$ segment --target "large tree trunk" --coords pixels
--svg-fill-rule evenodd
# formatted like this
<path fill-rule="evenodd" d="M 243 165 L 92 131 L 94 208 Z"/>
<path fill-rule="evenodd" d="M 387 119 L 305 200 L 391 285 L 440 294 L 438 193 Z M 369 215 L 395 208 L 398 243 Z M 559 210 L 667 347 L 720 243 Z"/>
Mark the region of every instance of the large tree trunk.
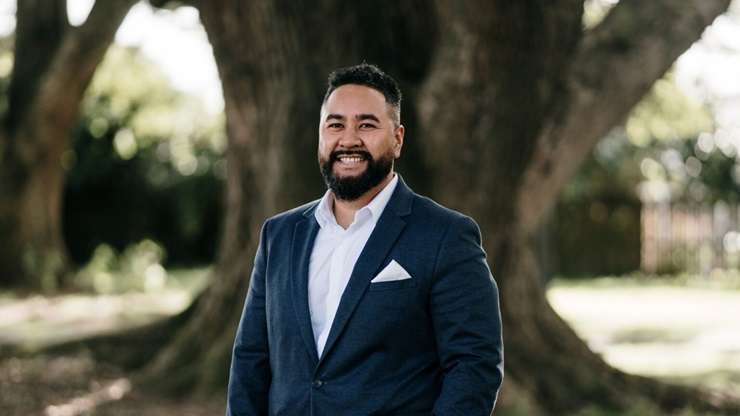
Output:
<path fill-rule="evenodd" d="M 581 20 L 583 1 L 575 0 L 509 2 L 501 0 L 458 3 L 442 0 L 437 2 L 443 23 L 438 57 L 421 95 L 419 104 L 429 164 L 438 169 L 433 193 L 437 199 L 478 219 L 491 266 L 500 287 L 504 329 L 506 372 L 550 414 L 569 414 L 581 407 L 595 403 L 618 409 L 628 408 L 638 398 L 652 398 L 666 410 L 687 406 L 712 407 L 702 395 L 628 376 L 607 366 L 547 304 L 534 249 L 535 231 L 560 192 L 601 136 L 623 120 L 628 111 L 716 16 L 725 10 L 730 1 L 686 2 L 645 2 L 622 0 L 599 27 L 584 35 Z"/>
<path fill-rule="evenodd" d="M 615 125 L 715 17 L 727 7 L 728 0 L 680 2 L 623 0 L 599 28 L 584 34 L 581 27 L 582 1 L 438 1 L 432 11 L 425 2 L 391 2 L 367 6 L 327 1 L 308 5 L 301 2 L 219 0 L 198 3 L 202 18 L 213 46 L 224 89 L 229 140 L 226 220 L 218 263 L 211 288 L 200 300 L 192 318 L 143 374 L 145 380 L 177 392 L 197 386 L 203 391 L 225 384 L 230 348 L 246 290 L 260 225 L 265 217 L 319 196 L 322 190 L 315 159 L 318 113 L 325 74 L 334 67 L 366 59 L 401 77 L 406 94 L 403 119 L 409 128 L 404 155 L 409 177 L 422 178 L 426 166 L 434 184 L 413 187 L 432 190 L 435 198 L 476 218 L 483 230 L 485 246 L 495 275 L 501 287 L 507 376 L 551 414 L 567 414 L 587 404 L 606 403 L 608 407 L 625 408 L 637 397 L 652 396 L 666 409 L 699 403 L 698 407 L 713 407 L 698 394 L 625 375 L 609 367 L 584 344 L 547 304 L 531 242 L 534 229 L 597 139 Z M 422 163 L 412 160 L 419 150 L 425 155 Z"/>
<path fill-rule="evenodd" d="M 0 256 L 0 286 L 48 290 L 56 287 L 69 268 L 61 227 L 61 206 L 64 172 L 62 157 L 69 144 L 74 124 L 84 92 L 110 44 L 118 27 L 135 0 L 97 1 L 83 26 L 74 28 L 67 25 L 66 0 L 49 1 L 18 1 L 15 59 L 9 89 L 9 107 L 0 127 L 0 230 L 4 243 Z"/>
<path fill-rule="evenodd" d="M 0 205 L 0 233 L 6 238 L 0 260 L 0 285 L 7 287 L 21 287 L 33 290 L 51 291 L 57 287 L 60 279 L 68 269 L 67 257 L 61 233 L 60 208 L 63 173 L 57 157 L 55 162 L 46 158 L 54 158 L 54 153 L 46 155 L 43 161 L 39 161 L 37 166 L 23 173 L 23 177 L 3 178 L 3 190 Z M 12 156 L 4 160 L 10 167 Z"/>
<path fill-rule="evenodd" d="M 375 31 L 356 32 L 363 18 L 390 20 L 401 16 L 400 10 L 414 8 L 414 1 L 399 2 L 390 0 L 382 4 L 349 6 L 343 1 L 307 2 L 244 2 L 240 0 L 218 0 L 198 3 L 201 18 L 213 47 L 224 92 L 228 139 L 227 164 L 226 216 L 219 253 L 210 288 L 201 298 L 193 318 L 179 330 L 174 338 L 140 374 L 141 381 L 172 392 L 184 391 L 194 387 L 200 391 L 221 389 L 227 377 L 231 348 L 246 292 L 261 225 L 267 217 L 319 197 L 324 190 L 316 159 L 318 116 L 328 71 L 339 66 L 353 64 L 362 59 L 390 61 L 394 54 L 387 53 L 406 46 L 380 27 Z M 405 42 L 429 34 L 428 20 L 421 13 L 419 18 L 409 20 Z M 413 68 L 405 77 L 412 81 L 421 77 L 418 66 L 409 65 L 407 59 L 397 59 L 392 65 Z M 331 21 L 332 30 L 319 31 L 315 29 Z M 412 58 L 424 63 L 421 51 Z"/>

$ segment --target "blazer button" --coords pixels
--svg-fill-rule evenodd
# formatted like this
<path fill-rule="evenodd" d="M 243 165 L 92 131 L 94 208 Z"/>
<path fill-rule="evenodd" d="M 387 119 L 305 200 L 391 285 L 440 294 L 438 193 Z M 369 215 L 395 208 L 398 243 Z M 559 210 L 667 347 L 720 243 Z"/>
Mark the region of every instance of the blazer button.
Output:
<path fill-rule="evenodd" d="M 312 382 L 313 387 L 318 388 L 322 387 L 325 383 L 324 381 L 320 380 L 317 379 Z"/>

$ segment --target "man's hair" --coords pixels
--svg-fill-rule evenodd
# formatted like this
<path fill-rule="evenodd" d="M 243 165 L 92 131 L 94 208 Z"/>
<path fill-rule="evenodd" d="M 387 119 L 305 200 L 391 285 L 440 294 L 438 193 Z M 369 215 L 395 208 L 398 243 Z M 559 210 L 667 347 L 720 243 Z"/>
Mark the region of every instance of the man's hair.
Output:
<path fill-rule="evenodd" d="M 392 117 L 397 125 L 400 125 L 400 116 L 402 95 L 400 89 L 396 80 L 376 66 L 371 64 L 363 63 L 361 64 L 337 69 L 329 74 L 328 81 L 328 86 L 323 101 L 325 104 L 333 91 L 342 86 L 350 84 L 360 85 L 372 88 L 382 93 L 386 101 L 391 107 L 393 111 Z"/>

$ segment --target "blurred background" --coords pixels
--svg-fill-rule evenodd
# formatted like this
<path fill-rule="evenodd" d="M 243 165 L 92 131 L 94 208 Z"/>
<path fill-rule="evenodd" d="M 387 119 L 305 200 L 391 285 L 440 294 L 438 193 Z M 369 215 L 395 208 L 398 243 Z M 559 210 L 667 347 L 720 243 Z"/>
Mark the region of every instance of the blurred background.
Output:
<path fill-rule="evenodd" d="M 315 161 L 317 114 L 329 70 L 365 60 L 379 65 L 401 81 L 407 139 L 398 170 L 413 189 L 474 217 L 479 222 L 492 270 L 501 288 L 508 373 L 496 415 L 658 415 L 739 414 L 740 380 L 740 17 L 739 0 L 694 2 L 604 0 L 465 3 L 406 1 L 367 5 L 266 1 L 258 11 L 240 1 L 1 0 L 0 11 L 0 415 L 222 415 L 230 346 L 246 290 L 258 231 L 265 218 L 321 195 L 323 186 Z"/>

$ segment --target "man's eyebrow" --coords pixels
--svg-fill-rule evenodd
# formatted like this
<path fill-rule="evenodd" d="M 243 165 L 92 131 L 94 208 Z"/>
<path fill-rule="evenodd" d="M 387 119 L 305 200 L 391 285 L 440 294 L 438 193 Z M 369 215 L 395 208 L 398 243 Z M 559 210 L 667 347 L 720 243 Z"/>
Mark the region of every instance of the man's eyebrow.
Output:
<path fill-rule="evenodd" d="M 375 115 L 371 114 L 360 114 L 355 117 L 358 120 L 372 120 L 376 122 L 380 122 L 380 120 Z"/>
<path fill-rule="evenodd" d="M 334 113 L 326 115 L 326 121 L 334 119 L 336 120 L 340 120 L 340 121 L 345 119 L 345 117 L 339 114 L 335 114 Z"/>

